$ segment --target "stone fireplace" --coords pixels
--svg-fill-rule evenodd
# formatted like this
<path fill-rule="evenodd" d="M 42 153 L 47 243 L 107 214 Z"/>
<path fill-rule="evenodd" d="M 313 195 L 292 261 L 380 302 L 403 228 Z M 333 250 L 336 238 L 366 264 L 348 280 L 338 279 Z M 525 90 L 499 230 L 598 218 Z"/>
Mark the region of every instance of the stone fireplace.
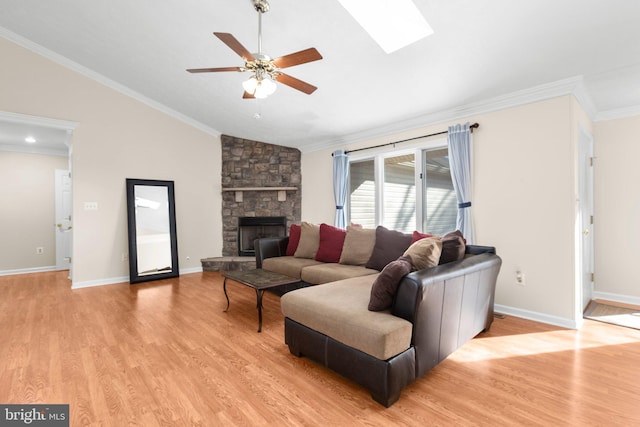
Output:
<path fill-rule="evenodd" d="M 283 235 L 287 235 L 288 225 L 292 223 L 299 223 L 301 219 L 301 152 L 297 149 L 222 135 L 222 212 L 223 234 L 223 256 L 236 258 L 240 253 L 239 239 L 241 236 L 239 218 L 245 219 L 264 217 L 281 217 L 280 223 L 284 223 L 284 231 Z M 241 256 L 253 256 L 255 252 L 245 252 Z M 240 191 L 228 191 L 242 188 L 240 197 Z M 263 229 L 256 232 L 272 231 Z M 251 241 L 251 247 L 254 238 L 248 237 Z"/>

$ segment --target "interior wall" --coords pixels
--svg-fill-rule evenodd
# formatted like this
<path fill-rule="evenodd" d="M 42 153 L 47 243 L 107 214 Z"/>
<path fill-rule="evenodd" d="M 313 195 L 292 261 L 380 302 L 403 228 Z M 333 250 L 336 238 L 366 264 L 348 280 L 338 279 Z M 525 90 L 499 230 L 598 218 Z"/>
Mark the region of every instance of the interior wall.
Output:
<path fill-rule="evenodd" d="M 573 263 L 574 241 L 573 221 L 575 200 L 573 171 L 574 145 L 572 134 L 574 101 L 572 95 L 466 118 L 459 122 L 479 122 L 480 128 L 473 133 L 473 208 L 477 244 L 495 246 L 503 261 L 496 292 L 496 304 L 514 309 L 521 315 L 544 315 L 549 322 L 571 325 L 575 316 L 574 298 L 575 292 Z M 331 150 L 302 153 L 303 176 L 314 176 L 313 180 L 306 180 L 302 203 L 302 219 L 306 221 L 332 223 L 334 215 Z M 394 141 L 445 130 L 451 122 L 353 144 L 339 148 L 351 149 Z M 516 284 L 516 273 L 520 269 L 525 275 L 525 286 Z"/>
<path fill-rule="evenodd" d="M 196 271 L 201 269 L 200 258 L 221 255 L 221 225 L 218 220 L 221 203 L 220 186 L 220 138 L 204 132 L 145 104 L 49 60 L 44 57 L 4 39 L 0 39 L 0 57 L 4 58 L 0 71 L 0 110 L 72 121 L 80 123 L 72 135 L 73 198 L 74 235 L 73 240 L 73 271 L 74 287 L 128 280 L 128 262 L 122 259 L 127 253 L 126 191 L 125 178 L 175 180 L 176 216 L 178 236 L 179 262 L 181 271 Z M 83 210 L 84 202 L 98 202 L 98 210 L 88 211 Z"/>
<path fill-rule="evenodd" d="M 638 261 L 638 241 L 640 241 L 640 194 L 634 187 L 640 180 L 640 169 L 637 162 L 640 157 L 640 115 L 627 118 L 598 122 L 594 124 L 595 153 L 595 219 L 594 223 L 595 243 L 595 291 L 603 297 L 618 300 L 628 300 L 633 303 L 640 304 L 640 280 L 634 267 Z M 627 185 L 631 186 L 627 189 L 621 187 Z"/>
<path fill-rule="evenodd" d="M 0 198 L 2 205 L 0 212 L 0 272 L 49 268 L 56 266 L 55 226 L 55 169 L 68 169 L 68 159 L 63 157 L 0 151 L 0 191 Z M 41 254 L 35 253 L 37 247 L 42 247 L 45 251 Z"/>

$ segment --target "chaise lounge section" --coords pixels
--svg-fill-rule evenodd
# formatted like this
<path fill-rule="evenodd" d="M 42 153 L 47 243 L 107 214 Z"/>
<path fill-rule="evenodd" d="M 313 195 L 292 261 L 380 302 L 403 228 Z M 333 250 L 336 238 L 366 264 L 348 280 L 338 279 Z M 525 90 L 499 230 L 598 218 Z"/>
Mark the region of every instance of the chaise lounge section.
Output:
<path fill-rule="evenodd" d="M 454 351 L 481 332 L 489 329 L 492 323 L 495 287 L 502 261 L 492 246 L 465 245 L 457 260 L 406 274 L 399 281 L 386 310 L 371 311 L 372 291 L 386 274 L 386 268 L 371 269 L 364 265 L 355 266 L 321 262 L 314 259 L 286 256 L 287 238 L 256 241 L 257 261 L 259 267 L 300 278 L 301 282 L 281 297 L 281 308 L 285 318 L 285 341 L 293 355 L 307 357 L 319 363 L 368 389 L 374 400 L 387 407 L 396 402 L 404 388 L 425 374 Z M 313 274 L 304 273 L 309 268 Z"/>
<path fill-rule="evenodd" d="M 373 282 L 376 276 L 365 276 L 292 291 L 282 296 L 281 306 L 285 319 L 285 341 L 293 355 L 310 358 L 368 389 L 374 400 L 387 407 L 396 402 L 405 387 L 425 374 L 454 351 L 481 332 L 489 329 L 493 320 L 493 308 L 496 279 L 502 262 L 491 247 L 468 246 L 469 253 L 478 253 L 459 261 L 411 273 L 401 279 L 391 310 L 372 313 L 367 308 Z"/>

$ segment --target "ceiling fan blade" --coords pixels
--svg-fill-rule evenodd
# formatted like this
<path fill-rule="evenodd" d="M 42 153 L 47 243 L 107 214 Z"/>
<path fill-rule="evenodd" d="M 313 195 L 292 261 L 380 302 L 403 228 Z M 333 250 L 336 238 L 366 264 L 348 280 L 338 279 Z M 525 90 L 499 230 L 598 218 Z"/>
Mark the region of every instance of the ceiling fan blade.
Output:
<path fill-rule="evenodd" d="M 273 61 L 278 68 L 285 68 L 306 63 L 318 60 L 323 59 L 320 53 L 314 48 L 311 48 L 304 50 L 280 57 L 273 60 Z"/>
<path fill-rule="evenodd" d="M 254 61 L 255 57 L 232 35 L 230 33 L 226 33 L 214 32 L 215 37 L 216 36 L 224 43 L 246 61 Z"/>
<path fill-rule="evenodd" d="M 249 93 L 245 91 L 243 95 L 243 99 L 254 99 L 255 97 L 254 95 Z"/>
<path fill-rule="evenodd" d="M 298 79 L 286 74 L 280 73 L 276 78 L 277 81 L 307 94 L 313 93 L 317 88 L 317 87 Z"/>
<path fill-rule="evenodd" d="M 240 72 L 244 70 L 240 67 L 222 67 L 220 68 L 209 68 L 191 69 L 187 69 L 188 72 L 193 73 L 215 72 L 237 71 Z"/>

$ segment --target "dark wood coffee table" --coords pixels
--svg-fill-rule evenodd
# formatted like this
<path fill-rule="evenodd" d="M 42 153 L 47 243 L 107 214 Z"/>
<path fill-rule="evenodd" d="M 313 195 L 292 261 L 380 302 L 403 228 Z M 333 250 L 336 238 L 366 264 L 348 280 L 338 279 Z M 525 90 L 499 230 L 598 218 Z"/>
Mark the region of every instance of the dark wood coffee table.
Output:
<path fill-rule="evenodd" d="M 245 271 L 229 271 L 221 272 L 224 278 L 223 288 L 227 302 L 227 306 L 224 312 L 228 311 L 230 303 L 226 288 L 228 279 L 255 289 L 257 298 L 258 320 L 259 324 L 257 332 L 261 332 L 262 326 L 262 299 L 264 291 L 268 289 L 299 282 L 299 279 L 261 269 L 254 269 Z"/>

